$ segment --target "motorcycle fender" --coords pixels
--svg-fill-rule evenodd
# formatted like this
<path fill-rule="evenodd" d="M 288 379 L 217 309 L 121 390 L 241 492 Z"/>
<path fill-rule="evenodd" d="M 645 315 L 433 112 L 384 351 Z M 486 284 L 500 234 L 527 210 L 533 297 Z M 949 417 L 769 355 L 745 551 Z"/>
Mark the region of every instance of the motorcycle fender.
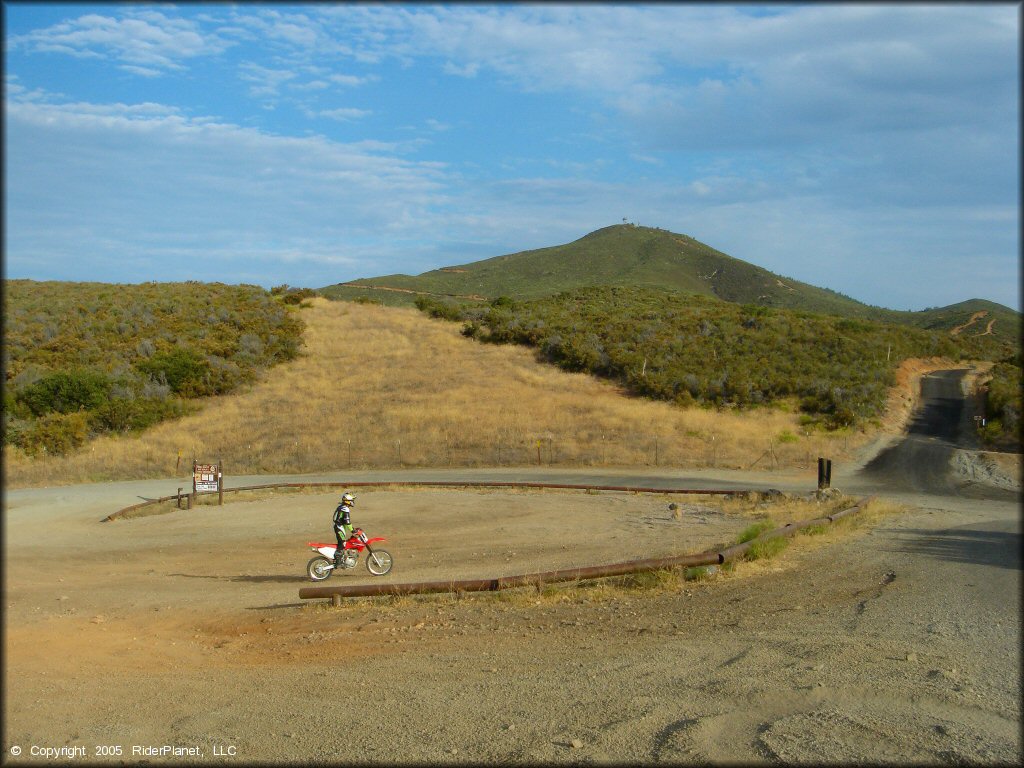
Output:
<path fill-rule="evenodd" d="M 372 544 L 380 541 L 384 541 L 387 539 L 384 537 L 376 537 L 368 539 L 367 544 Z"/>
<path fill-rule="evenodd" d="M 316 549 L 316 551 L 328 558 L 333 559 L 335 555 L 337 548 L 332 546 L 324 546 Z"/>

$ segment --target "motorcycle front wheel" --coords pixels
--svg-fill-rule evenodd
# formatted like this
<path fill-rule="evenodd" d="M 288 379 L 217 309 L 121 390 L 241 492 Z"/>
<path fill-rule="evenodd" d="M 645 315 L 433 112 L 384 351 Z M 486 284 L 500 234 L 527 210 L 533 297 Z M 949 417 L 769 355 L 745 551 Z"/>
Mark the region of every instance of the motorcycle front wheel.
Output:
<path fill-rule="evenodd" d="M 393 558 L 386 550 L 378 549 L 368 553 L 366 560 L 367 569 L 372 575 L 379 576 L 387 574 L 392 569 L 393 563 Z"/>
<path fill-rule="evenodd" d="M 327 579 L 331 574 L 333 570 L 333 562 L 323 555 L 312 558 L 307 565 L 307 574 L 312 581 L 321 581 Z"/>

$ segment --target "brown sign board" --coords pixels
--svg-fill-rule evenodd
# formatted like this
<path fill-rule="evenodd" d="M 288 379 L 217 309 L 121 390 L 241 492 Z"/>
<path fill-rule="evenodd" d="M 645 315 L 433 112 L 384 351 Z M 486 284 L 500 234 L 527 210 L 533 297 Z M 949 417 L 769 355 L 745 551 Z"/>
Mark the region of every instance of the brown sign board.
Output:
<path fill-rule="evenodd" d="M 203 491 L 218 491 L 220 488 L 220 474 L 218 466 L 214 464 L 196 464 L 194 470 L 194 491 L 198 492 Z"/>

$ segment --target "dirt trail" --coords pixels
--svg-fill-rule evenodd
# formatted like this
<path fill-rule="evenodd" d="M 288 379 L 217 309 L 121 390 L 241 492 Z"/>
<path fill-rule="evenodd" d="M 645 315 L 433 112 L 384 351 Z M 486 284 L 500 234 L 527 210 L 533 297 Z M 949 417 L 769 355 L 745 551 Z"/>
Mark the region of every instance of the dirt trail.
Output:
<path fill-rule="evenodd" d="M 416 295 L 431 296 L 444 296 L 454 298 L 460 298 L 483 301 L 486 300 L 486 297 L 473 294 L 468 295 L 439 293 L 422 291 L 385 286 L 374 285 L 355 283 L 341 283 L 340 286 L 362 289 L 377 290 Z M 439 271 L 462 272 L 467 270 L 445 270 L 443 269 Z"/>
<path fill-rule="evenodd" d="M 132 746 L 196 747 L 203 755 L 184 762 L 353 762 L 337 745 L 356 732 L 368 742 L 356 761 L 376 763 L 624 763 L 1019 762 L 1021 755 L 1020 498 L 978 488 L 973 499 L 952 488 L 892 490 L 856 468 L 839 466 L 833 484 L 849 493 L 880 492 L 911 506 L 872 528 L 796 539 L 780 558 L 748 565 L 738 574 L 658 592 L 579 590 L 568 599 L 532 593 L 350 602 L 338 609 L 297 600 L 310 540 L 324 539 L 337 494 L 286 495 L 106 524 L 96 522 L 114 509 L 181 484 L 173 480 L 12 491 L 5 493 L 5 762 L 42 763 L 30 747 L 84 747 L 89 762 L 100 745 L 118 745 L 133 765 Z M 397 564 L 388 579 L 472 578 L 698 550 L 729 540 L 749 521 L 697 499 L 681 498 L 682 520 L 668 513 L 666 497 L 614 493 L 418 490 L 363 490 L 358 494 L 357 523 L 386 537 Z M 555 469 L 400 473 L 409 479 L 495 477 L 645 485 L 736 484 L 810 491 L 811 473 L 706 473 L 583 472 Z M 362 568 L 336 580 L 371 579 Z"/>
<path fill-rule="evenodd" d="M 972 314 L 972 315 L 967 322 L 950 330 L 950 335 L 954 336 L 959 335 L 962 331 L 971 326 L 980 319 L 985 317 L 989 313 L 985 310 L 981 310 Z"/>

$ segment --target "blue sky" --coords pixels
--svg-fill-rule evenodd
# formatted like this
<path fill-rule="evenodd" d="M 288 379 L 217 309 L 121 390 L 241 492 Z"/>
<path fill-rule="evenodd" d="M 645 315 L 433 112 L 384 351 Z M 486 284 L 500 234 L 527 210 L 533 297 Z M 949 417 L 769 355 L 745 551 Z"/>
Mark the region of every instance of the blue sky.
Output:
<path fill-rule="evenodd" d="M 760 267 L 894 309 L 923 309 L 979 296 L 1020 309 L 1019 59 L 1021 10 L 1018 4 L 595 5 L 143 4 L 86 5 L 7 2 L 5 6 L 5 277 L 116 282 L 195 280 L 316 287 L 361 277 L 421 271 L 571 241 L 622 219 L 686 234 Z"/>

